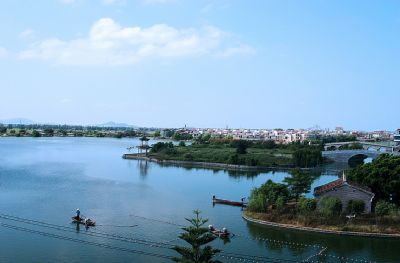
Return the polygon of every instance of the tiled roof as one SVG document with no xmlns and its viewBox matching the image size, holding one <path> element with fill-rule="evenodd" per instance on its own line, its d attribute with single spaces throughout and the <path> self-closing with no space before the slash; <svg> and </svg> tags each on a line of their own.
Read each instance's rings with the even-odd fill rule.
<svg viewBox="0 0 400 263">
<path fill-rule="evenodd" d="M 361 186 L 349 181 L 345 181 L 341 178 L 336 180 L 320 186 L 315 188 L 314 189 L 314 195 L 319 195 L 325 192 L 332 190 L 345 184 L 346 183 L 350 186 L 364 192 L 368 192 L 369 194 L 373 195 L 370 188 L 363 186 Z"/>
<path fill-rule="evenodd" d="M 335 188 L 336 187 L 342 186 L 344 182 L 342 179 L 338 179 L 336 180 L 331 182 L 320 186 L 315 188 L 314 189 L 314 195 L 318 195 L 324 192 L 329 191 Z"/>
</svg>

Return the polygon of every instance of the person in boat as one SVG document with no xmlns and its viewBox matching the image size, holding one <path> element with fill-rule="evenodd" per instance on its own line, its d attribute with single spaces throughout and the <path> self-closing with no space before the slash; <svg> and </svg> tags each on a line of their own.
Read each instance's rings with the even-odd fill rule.
<svg viewBox="0 0 400 263">
<path fill-rule="evenodd" d="M 80 212 L 79 207 L 76 211 L 76 215 L 75 219 L 79 221 L 81 220 L 80 216 Z"/>
<path fill-rule="evenodd" d="M 208 228 L 210 232 L 211 232 L 215 231 L 215 227 L 214 229 L 213 225 L 209 225 Z"/>
</svg>

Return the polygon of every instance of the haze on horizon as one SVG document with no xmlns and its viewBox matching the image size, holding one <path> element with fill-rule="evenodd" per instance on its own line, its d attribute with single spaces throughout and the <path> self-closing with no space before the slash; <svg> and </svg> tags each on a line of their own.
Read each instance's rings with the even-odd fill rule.
<svg viewBox="0 0 400 263">
<path fill-rule="evenodd" d="M 336 126 L 361 130 L 394 130 L 399 127 L 400 69 L 400 1 L 252 1 L 214 0 L 187 1 L 179 0 L 57 0 L 40 1 L 28 0 L 23 4 L 10 0 L 0 1 L 0 86 L 1 92 L 0 119 L 26 118 L 43 123 L 78 124 L 97 124 L 111 121 L 149 127 L 181 127 L 186 124 L 193 127 L 278 128 L 307 128 L 317 125 L 332 128 Z"/>
</svg>

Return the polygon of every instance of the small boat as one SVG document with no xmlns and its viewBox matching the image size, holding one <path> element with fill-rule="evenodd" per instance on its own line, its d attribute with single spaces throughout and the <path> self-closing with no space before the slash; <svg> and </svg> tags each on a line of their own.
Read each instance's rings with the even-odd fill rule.
<svg viewBox="0 0 400 263">
<path fill-rule="evenodd" d="M 224 199 L 216 198 L 214 195 L 212 199 L 214 205 L 215 204 L 218 203 L 218 204 L 222 204 L 236 206 L 245 207 L 247 204 L 248 203 L 244 201 L 244 199 L 243 197 L 241 201 L 233 201 Z"/>
<path fill-rule="evenodd" d="M 221 238 L 227 238 L 232 234 L 225 228 L 224 228 L 221 230 L 215 228 L 211 225 L 208 226 L 209 232 L 210 232 L 216 236 L 220 237 Z"/>
<path fill-rule="evenodd" d="M 71 218 L 73 223 L 81 224 L 86 226 L 87 227 L 91 226 L 95 226 L 96 222 L 88 218 L 85 219 L 81 218 L 77 218 L 76 216 Z"/>
</svg>

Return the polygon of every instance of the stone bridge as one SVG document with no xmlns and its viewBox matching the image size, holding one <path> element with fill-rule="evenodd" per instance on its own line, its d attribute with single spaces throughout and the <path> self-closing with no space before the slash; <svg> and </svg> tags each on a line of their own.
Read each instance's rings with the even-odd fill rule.
<svg viewBox="0 0 400 263">
<path fill-rule="evenodd" d="M 325 151 L 330 150 L 328 149 L 335 150 L 339 150 L 343 146 L 357 144 L 361 145 L 364 150 L 382 151 L 389 152 L 394 152 L 399 150 L 399 146 L 398 145 L 394 145 L 391 143 L 385 144 L 374 142 L 354 141 L 351 141 L 347 142 L 342 142 L 326 143 L 324 146 Z"/>
<path fill-rule="evenodd" d="M 337 150 L 335 151 L 322 151 L 322 156 L 337 162 L 347 163 L 350 159 L 351 158 L 357 156 L 365 156 L 366 158 L 370 158 L 374 159 L 380 155 L 386 153 L 394 155 L 400 155 L 400 153 L 398 152 L 388 152 L 382 151 L 362 150 Z"/>
</svg>

